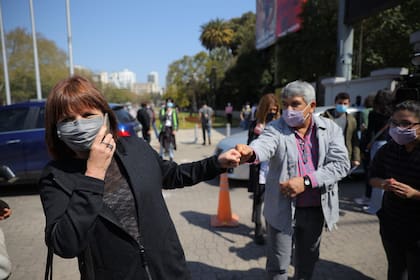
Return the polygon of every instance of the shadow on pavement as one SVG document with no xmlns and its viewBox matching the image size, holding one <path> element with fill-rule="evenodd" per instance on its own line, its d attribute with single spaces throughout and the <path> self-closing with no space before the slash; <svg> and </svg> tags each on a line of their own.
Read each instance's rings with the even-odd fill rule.
<svg viewBox="0 0 420 280">
<path fill-rule="evenodd" d="M 0 196 L 2 197 L 15 196 L 34 195 L 38 195 L 39 193 L 39 188 L 37 184 L 13 184 L 11 185 L 4 185 L 0 186 Z"/>
<path fill-rule="evenodd" d="M 316 265 L 313 277 L 313 280 L 356 280 L 354 279 L 361 280 L 373 280 L 373 278 L 367 276 L 351 267 L 334 262 L 325 260 L 319 260 Z"/>
<path fill-rule="evenodd" d="M 197 262 L 187 262 L 188 267 L 191 273 L 192 279 L 199 279 L 214 280 L 218 279 L 223 280 L 247 280 L 264 279 L 264 270 L 259 268 L 254 268 L 246 271 L 225 269 L 208 265 L 203 263 Z"/>
<path fill-rule="evenodd" d="M 203 279 L 210 280 L 215 279 L 228 280 L 265 279 L 265 270 L 261 268 L 255 268 L 245 271 L 225 269 L 208 265 L 200 262 L 186 262 L 191 273 L 192 279 Z M 312 279 L 317 280 L 373 280 L 373 278 L 369 277 L 350 267 L 333 262 L 324 260 L 320 260 L 317 264 Z M 292 280 L 292 276 L 287 279 Z"/>
<path fill-rule="evenodd" d="M 229 251 L 236 254 L 240 258 L 247 261 L 252 260 L 257 260 L 260 258 L 265 256 L 265 246 L 260 246 L 255 244 L 253 240 L 253 233 L 254 229 L 246 225 L 240 223 L 238 227 L 211 227 L 210 222 L 211 215 L 201 213 L 192 211 L 185 211 L 180 213 L 189 223 L 204 229 L 233 244 L 229 247 Z M 223 233 L 227 233 L 234 234 L 248 238 L 249 238 L 249 242 L 243 247 L 237 247 L 233 245 L 236 243 L 236 241 L 222 234 Z"/>
<path fill-rule="evenodd" d="M 262 257 L 266 257 L 265 246 L 256 245 L 252 239 L 249 243 L 248 243 L 243 247 L 237 247 L 233 246 L 229 247 L 229 251 L 236 254 L 238 257 L 246 261 L 255 260 L 257 260 Z"/>
<path fill-rule="evenodd" d="M 235 241 L 229 238 L 222 235 L 221 233 L 229 233 L 238 235 L 248 237 L 252 240 L 251 234 L 253 233 L 253 228 L 248 227 L 247 225 L 241 224 L 237 227 L 211 227 L 210 223 L 211 215 L 197 212 L 193 211 L 184 211 L 180 213 L 190 224 L 206 229 L 222 238 L 231 243 L 235 243 Z"/>
</svg>

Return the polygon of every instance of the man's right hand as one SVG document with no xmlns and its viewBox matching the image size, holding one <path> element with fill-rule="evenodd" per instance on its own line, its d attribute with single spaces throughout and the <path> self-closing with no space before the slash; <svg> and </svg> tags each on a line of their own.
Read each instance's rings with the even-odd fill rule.
<svg viewBox="0 0 420 280">
<path fill-rule="evenodd" d="M 248 162 L 254 155 L 254 151 L 250 146 L 243 144 L 237 144 L 235 147 L 235 148 L 241 155 L 240 164 Z"/>
</svg>

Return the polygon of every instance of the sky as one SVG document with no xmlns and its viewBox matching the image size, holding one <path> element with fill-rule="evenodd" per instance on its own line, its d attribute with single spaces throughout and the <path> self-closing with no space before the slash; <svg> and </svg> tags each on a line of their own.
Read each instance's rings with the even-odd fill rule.
<svg viewBox="0 0 420 280">
<path fill-rule="evenodd" d="M 153 71 L 158 72 L 160 86 L 164 87 L 166 74 L 170 64 L 186 55 L 192 56 L 201 51 L 205 51 L 199 40 L 202 25 L 217 18 L 228 20 L 238 17 L 249 11 L 255 12 L 256 0 L 160 0 L 151 1 L 141 0 L 121 0 L 117 1 L 101 0 L 70 0 L 71 27 L 73 56 L 73 64 L 85 67 L 95 72 L 117 72 L 126 69 L 135 72 L 137 82 L 143 83 L 147 81 L 147 75 Z M 54 41 L 58 47 L 68 53 L 67 34 L 66 0 L 33 0 L 33 4 L 36 33 L 47 39 Z M 3 26 L 6 33 L 18 27 L 23 27 L 31 34 L 30 0 L 0 0 L 3 18 Z"/>
</svg>

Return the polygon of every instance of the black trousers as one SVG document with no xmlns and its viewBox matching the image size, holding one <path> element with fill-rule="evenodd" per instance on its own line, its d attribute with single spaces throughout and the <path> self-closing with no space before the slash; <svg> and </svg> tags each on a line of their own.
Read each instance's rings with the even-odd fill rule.
<svg viewBox="0 0 420 280">
<path fill-rule="evenodd" d="M 395 231 L 395 227 L 382 221 L 380 224 L 380 233 L 382 241 L 386 254 L 388 262 L 388 280 L 414 280 L 420 279 L 420 236 L 418 236 L 417 240 L 412 240 L 408 241 L 407 238 L 404 238 L 404 234 L 399 234 L 396 237 Z M 419 221 L 413 221 L 414 224 Z"/>
</svg>

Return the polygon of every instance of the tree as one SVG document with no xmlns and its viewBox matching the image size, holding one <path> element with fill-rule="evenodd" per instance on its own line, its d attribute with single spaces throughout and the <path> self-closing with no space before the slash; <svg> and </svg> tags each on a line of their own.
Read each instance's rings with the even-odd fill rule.
<svg viewBox="0 0 420 280">
<path fill-rule="evenodd" d="M 220 19 L 215 19 L 201 26 L 201 33 L 200 40 L 203 46 L 211 53 L 212 50 L 219 47 L 229 47 L 232 43 L 234 31 L 230 27 L 224 20 Z"/>
<path fill-rule="evenodd" d="M 206 98 L 206 94 L 209 90 L 208 79 L 210 73 L 209 66 L 210 64 L 208 55 L 204 52 L 200 52 L 194 56 L 185 56 L 181 59 L 170 64 L 166 80 L 167 88 L 168 86 L 166 97 L 172 97 L 179 106 L 186 107 L 191 107 L 192 111 L 197 111 L 198 101 Z"/>
<path fill-rule="evenodd" d="M 280 38 L 277 42 L 277 74 L 281 85 L 297 79 L 301 79 L 311 81 L 317 80 L 317 77 L 326 76 L 335 76 L 335 69 L 337 33 L 337 10 L 338 8 L 336 0 L 315 0 L 308 1 L 304 4 L 301 16 L 302 20 L 302 27 L 300 31 L 292 33 Z"/>
<path fill-rule="evenodd" d="M 25 29 L 17 28 L 9 32 L 6 36 L 6 54 L 8 58 L 8 64 L 10 85 L 12 98 L 12 102 L 27 100 L 31 98 L 36 98 L 36 88 L 35 71 L 33 50 L 32 37 Z M 37 34 L 38 53 L 42 96 L 46 97 L 54 84 L 58 81 L 69 75 L 66 67 L 66 54 L 56 46 L 54 42 L 44 38 L 41 34 Z M 4 82 L 4 74 L 2 67 L 0 81 L 2 85 Z M 2 91 L 2 96 L 6 95 Z"/>
<path fill-rule="evenodd" d="M 420 29 L 420 22 L 417 17 L 420 13 L 420 2 L 416 0 L 408 0 L 393 8 L 383 11 L 378 14 L 359 22 L 355 26 L 355 46 L 362 46 L 359 48 L 355 48 L 355 55 L 357 59 L 353 61 L 357 73 L 361 73 L 361 77 L 366 76 L 372 71 L 379 68 L 390 67 L 405 67 L 410 68 L 410 57 L 413 50 L 409 43 L 409 38 L 410 34 Z M 361 65 L 355 64 L 360 59 Z"/>
<path fill-rule="evenodd" d="M 115 87 L 111 85 L 107 85 L 102 88 L 102 92 L 108 102 L 117 103 L 121 103 L 123 104 L 127 102 L 136 102 L 137 98 L 137 95 L 127 89 L 123 89 L 115 88 Z"/>
</svg>

